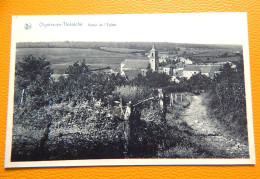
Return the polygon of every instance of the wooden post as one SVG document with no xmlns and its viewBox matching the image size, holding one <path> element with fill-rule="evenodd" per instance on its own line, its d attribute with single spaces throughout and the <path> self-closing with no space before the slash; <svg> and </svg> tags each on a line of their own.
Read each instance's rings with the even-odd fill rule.
<svg viewBox="0 0 260 179">
<path fill-rule="evenodd" d="M 21 97 L 20 104 L 24 103 L 23 102 L 24 94 L 24 88 L 21 93 Z"/>
<path fill-rule="evenodd" d="M 125 150 L 124 155 L 125 153 L 125 158 L 127 158 L 129 144 L 130 138 L 130 124 L 129 120 L 131 115 L 131 102 L 130 100 L 126 107 L 126 109 L 124 115 L 124 136 L 126 141 L 124 146 Z"/>
<path fill-rule="evenodd" d="M 170 106 L 173 106 L 174 103 L 173 94 L 172 92 L 170 95 Z"/>
<path fill-rule="evenodd" d="M 175 103 L 179 102 L 177 100 L 177 94 L 175 94 Z"/>
<path fill-rule="evenodd" d="M 63 115 L 59 113 L 58 118 L 58 129 L 60 129 L 60 125 L 61 121 L 63 118 L 59 116 L 61 115 Z"/>
<path fill-rule="evenodd" d="M 167 108 L 165 100 L 165 95 L 162 90 L 163 89 L 158 89 L 159 95 L 158 93 L 159 97 L 160 113 L 161 123 L 162 121 L 165 125 L 166 123 L 166 116 Z M 165 146 L 165 139 L 162 139 L 162 148 L 160 149 L 164 150 Z"/>
<path fill-rule="evenodd" d="M 183 94 L 181 92 L 181 103 L 183 100 Z"/>
<path fill-rule="evenodd" d="M 120 105 L 119 103 L 120 109 L 120 118 L 124 115 L 123 108 L 123 100 L 121 96 L 120 99 Z"/>
<path fill-rule="evenodd" d="M 158 93 L 159 91 L 158 95 L 159 101 L 160 110 L 164 109 L 163 108 L 163 100 L 164 96 L 162 90 L 163 89 L 158 89 Z"/>
<path fill-rule="evenodd" d="M 159 101 L 160 111 L 161 121 L 165 123 L 166 121 L 166 109 L 167 109 L 165 101 L 165 96 L 162 90 L 163 89 L 158 89 L 159 95 L 158 93 Z"/>
</svg>

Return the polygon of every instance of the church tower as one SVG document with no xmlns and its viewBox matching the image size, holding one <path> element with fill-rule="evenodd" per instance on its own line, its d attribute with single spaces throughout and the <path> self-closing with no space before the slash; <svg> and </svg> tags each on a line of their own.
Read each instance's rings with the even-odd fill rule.
<svg viewBox="0 0 260 179">
<path fill-rule="evenodd" d="M 157 71 L 158 67 L 158 59 L 159 59 L 158 55 L 158 51 L 156 49 L 154 43 L 151 50 L 148 56 L 150 64 L 150 66 L 152 70 L 153 71 Z"/>
</svg>

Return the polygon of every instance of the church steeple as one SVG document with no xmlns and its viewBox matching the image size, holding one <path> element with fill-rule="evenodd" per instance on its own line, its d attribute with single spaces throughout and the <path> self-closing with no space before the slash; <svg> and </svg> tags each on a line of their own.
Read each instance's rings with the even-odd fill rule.
<svg viewBox="0 0 260 179">
<path fill-rule="evenodd" d="M 153 44 L 152 49 L 153 50 L 155 50 L 155 44 Z"/>
<path fill-rule="evenodd" d="M 158 52 L 155 47 L 155 44 L 153 44 L 152 49 L 151 49 L 149 54 L 148 56 L 150 60 L 150 65 L 152 70 L 155 71 L 157 70 L 158 66 L 158 61 L 159 57 L 158 56 Z"/>
</svg>

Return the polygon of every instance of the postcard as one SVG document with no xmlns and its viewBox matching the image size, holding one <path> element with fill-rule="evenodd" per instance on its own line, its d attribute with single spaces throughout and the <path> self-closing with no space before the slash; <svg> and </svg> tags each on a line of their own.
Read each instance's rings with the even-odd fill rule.
<svg viewBox="0 0 260 179">
<path fill-rule="evenodd" d="M 157 165 L 255 165 L 255 155 L 253 125 L 248 37 L 247 22 L 247 14 L 242 12 L 221 13 L 144 14 L 90 15 L 66 15 L 12 16 L 12 25 L 8 109 L 6 135 L 5 168 L 28 167 L 91 166 Z"/>
</svg>

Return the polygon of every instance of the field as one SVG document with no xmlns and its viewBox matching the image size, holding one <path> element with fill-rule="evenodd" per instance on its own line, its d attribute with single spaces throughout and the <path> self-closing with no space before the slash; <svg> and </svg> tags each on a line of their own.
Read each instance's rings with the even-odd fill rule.
<svg viewBox="0 0 260 179">
<path fill-rule="evenodd" d="M 131 58 L 142 58 L 142 55 L 139 53 L 131 53 L 125 52 L 119 53 L 115 50 L 114 52 L 110 51 L 91 49 L 68 48 L 17 48 L 16 57 L 18 61 L 24 58 L 22 57 L 30 54 L 36 57 L 46 56 L 47 60 L 51 62 L 52 68 L 54 71 L 54 73 L 60 74 L 64 73 L 65 69 L 70 65 L 77 61 L 81 62 L 84 58 L 88 66 L 89 64 L 91 68 L 100 68 L 109 66 L 112 68 L 120 69 L 120 64 L 124 59 Z"/>
</svg>

